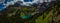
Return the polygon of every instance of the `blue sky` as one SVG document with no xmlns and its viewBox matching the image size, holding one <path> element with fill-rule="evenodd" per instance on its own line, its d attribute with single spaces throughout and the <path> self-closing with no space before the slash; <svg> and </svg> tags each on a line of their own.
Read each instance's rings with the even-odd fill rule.
<svg viewBox="0 0 60 23">
<path fill-rule="evenodd" d="M 2 0 L 0 3 L 0 11 L 4 9 L 5 8 L 5 4 L 7 4 L 7 2 L 13 1 L 11 0 Z M 5 2 L 2 2 L 3 1 Z"/>
<path fill-rule="evenodd" d="M 18 1 L 22 1 L 23 3 L 20 4 L 23 5 L 30 6 L 30 4 L 41 2 L 39 3 L 43 3 L 43 0 L 4 0 L 4 2 L 2 3 L 0 3 L 0 10 L 4 10 L 2 9 L 6 7 L 5 6 L 11 5 Z M 45 0 L 46 3 L 48 1 L 46 0 Z M 52 0 L 48 0 L 50 2 Z"/>
<path fill-rule="evenodd" d="M 32 2 L 34 0 L 24 0 L 24 2 Z"/>
</svg>

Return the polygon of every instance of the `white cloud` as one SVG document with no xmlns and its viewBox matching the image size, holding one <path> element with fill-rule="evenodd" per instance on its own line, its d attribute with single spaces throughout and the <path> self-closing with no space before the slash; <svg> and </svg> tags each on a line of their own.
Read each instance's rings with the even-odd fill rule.
<svg viewBox="0 0 60 23">
<path fill-rule="evenodd" d="M 14 5 L 14 3 L 18 1 L 22 1 L 24 3 L 21 3 L 21 5 L 30 6 L 29 4 L 37 3 L 41 3 L 45 2 L 42 0 L 35 0 L 32 2 L 24 2 L 24 0 L 13 0 L 15 1 L 7 2 L 7 4 L 5 4 L 6 6 L 10 5 Z M 48 0 L 50 2 L 52 1 L 50 0 Z M 47 0 L 45 0 L 46 3 L 47 1 Z"/>
</svg>

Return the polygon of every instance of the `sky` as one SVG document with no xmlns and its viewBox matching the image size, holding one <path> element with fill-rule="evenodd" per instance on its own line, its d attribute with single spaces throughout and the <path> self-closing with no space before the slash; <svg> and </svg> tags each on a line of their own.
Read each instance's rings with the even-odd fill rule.
<svg viewBox="0 0 60 23">
<path fill-rule="evenodd" d="M 30 6 L 30 3 L 32 5 L 34 3 L 39 3 L 37 2 L 41 3 L 45 2 L 42 0 L 26 0 L 28 1 L 24 0 L 0 0 L 0 11 L 4 9 L 5 8 L 10 5 L 14 5 L 14 3 L 18 1 L 22 1 L 24 3 L 21 3 L 21 5 Z M 51 2 L 51 0 L 48 0 L 49 1 L 47 2 Z M 47 0 L 45 0 L 46 3 L 47 1 Z M 30 1 L 30 2 L 29 3 L 29 1 Z M 20 3 L 19 2 L 19 4 L 20 4 Z"/>
</svg>

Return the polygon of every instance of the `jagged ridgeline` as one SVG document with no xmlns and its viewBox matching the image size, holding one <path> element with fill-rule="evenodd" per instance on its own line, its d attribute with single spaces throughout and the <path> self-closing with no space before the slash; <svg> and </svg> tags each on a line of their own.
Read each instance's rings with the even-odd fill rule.
<svg viewBox="0 0 60 23">
<path fill-rule="evenodd" d="M 41 14 L 43 16 L 40 16 L 36 19 L 35 20 L 36 23 L 60 23 L 60 19 L 57 19 L 60 17 L 59 12 L 59 8 L 60 10 L 59 6 L 60 4 L 58 3 L 56 3 L 54 4 L 46 10 Z"/>
</svg>

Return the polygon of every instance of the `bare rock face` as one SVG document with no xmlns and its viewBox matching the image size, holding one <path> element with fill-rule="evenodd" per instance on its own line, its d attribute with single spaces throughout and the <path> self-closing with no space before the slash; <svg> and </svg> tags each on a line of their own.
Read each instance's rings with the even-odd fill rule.
<svg viewBox="0 0 60 23">
<path fill-rule="evenodd" d="M 41 22 L 43 22 L 43 19 L 45 19 L 47 17 L 48 18 L 53 15 L 53 12 L 56 9 L 51 7 L 47 7 L 47 8 L 42 7 L 42 6 L 45 6 L 42 4 L 42 6 L 39 4 L 38 5 L 33 5 L 33 6 L 19 6 L 19 5 L 9 5 L 7 8 L 5 8 L 6 9 L 0 12 L 0 19 L 2 23 L 4 23 L 4 22 L 8 22 L 8 23 L 24 23 L 24 22 L 27 22 L 27 23 L 32 23 L 32 22 L 35 22 L 35 19 L 37 19 L 38 18 L 39 20 L 37 22 L 39 21 L 40 22 L 40 19 L 42 20 Z M 58 16 L 54 18 L 54 21 L 57 21 L 60 20 L 59 18 L 60 16 Z M 40 19 L 38 17 L 40 16 Z M 44 15 L 44 16 L 41 15 Z M 23 19 L 23 18 L 25 18 Z M 28 18 L 26 19 L 26 18 Z M 52 21 L 52 19 L 51 20 Z M 47 11 L 46 11 L 47 10 Z M 46 14 L 45 14 L 46 13 Z M 28 16 L 28 17 L 27 16 Z M 45 17 L 44 17 L 45 16 Z M 25 17 L 26 17 L 26 18 Z M 31 21 L 32 20 L 32 21 Z M 34 20 L 34 21 L 33 20 Z M 30 21 L 30 22 L 29 22 Z"/>
</svg>

